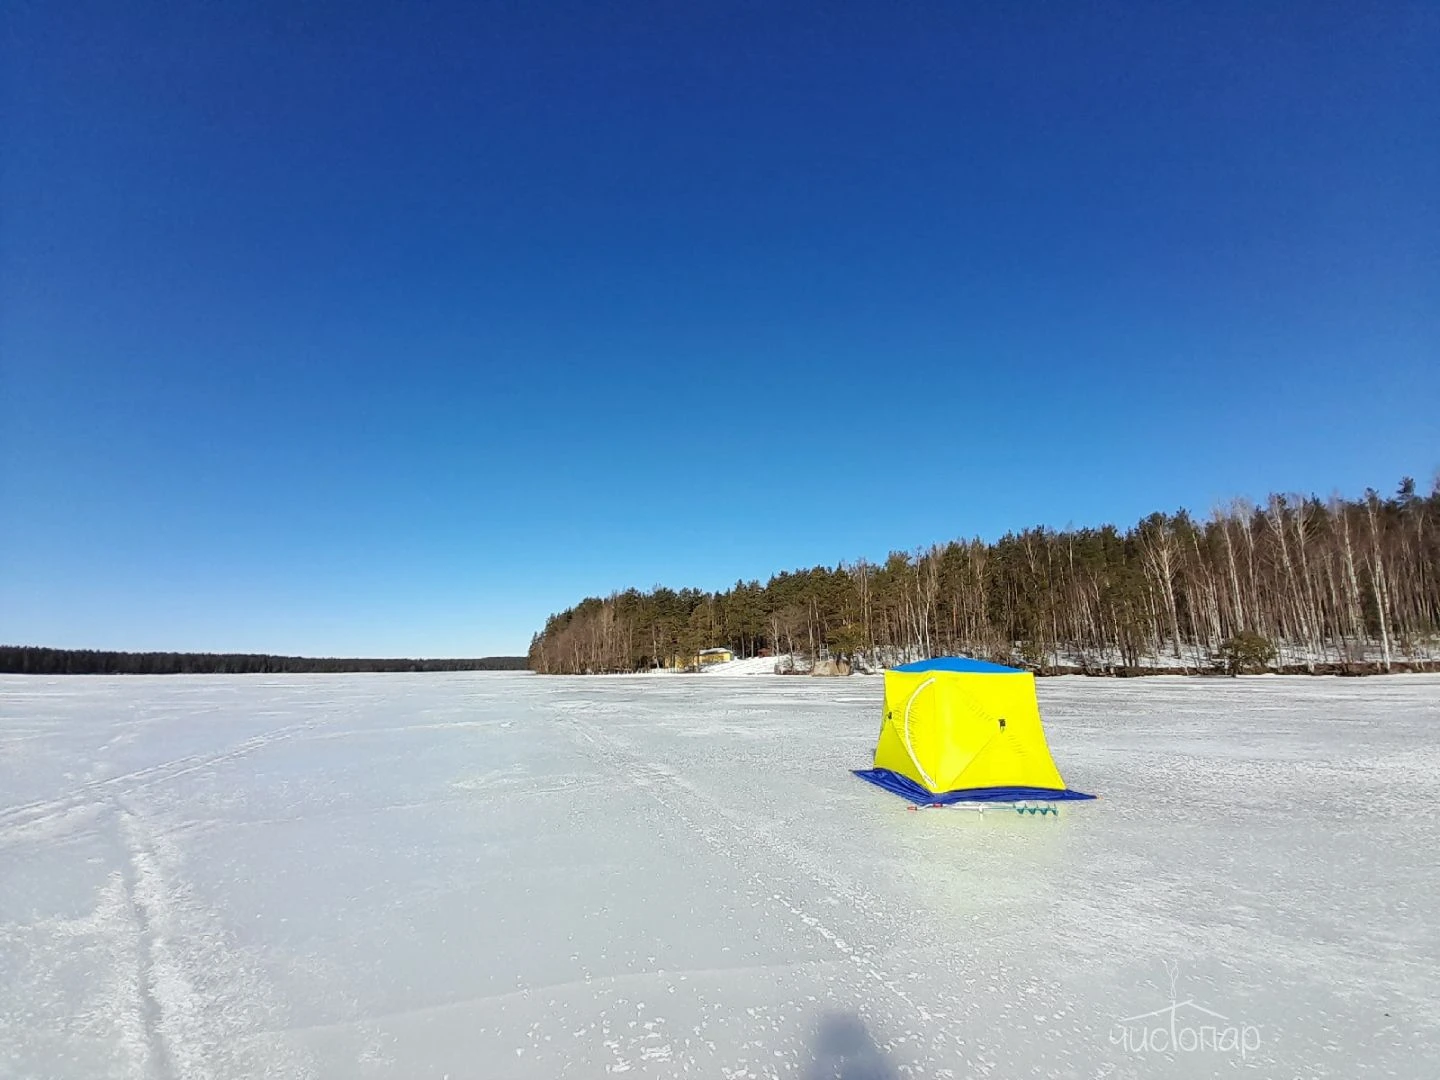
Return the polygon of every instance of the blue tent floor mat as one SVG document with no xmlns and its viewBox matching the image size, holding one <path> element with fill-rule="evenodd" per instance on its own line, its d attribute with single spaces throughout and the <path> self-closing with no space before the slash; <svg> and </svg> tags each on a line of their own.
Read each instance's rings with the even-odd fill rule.
<svg viewBox="0 0 1440 1080">
<path fill-rule="evenodd" d="M 913 780 L 887 769 L 873 768 L 864 770 L 852 770 L 856 776 L 918 805 L 946 804 L 960 802 L 1009 802 L 1025 800 L 1092 800 L 1095 796 L 1068 789 L 1055 789 L 1028 787 L 995 787 L 953 790 L 937 794 L 927 790 Z"/>
</svg>

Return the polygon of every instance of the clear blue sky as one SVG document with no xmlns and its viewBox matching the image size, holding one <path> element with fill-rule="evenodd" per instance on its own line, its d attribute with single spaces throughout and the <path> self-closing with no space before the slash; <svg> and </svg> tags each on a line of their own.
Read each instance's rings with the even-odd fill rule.
<svg viewBox="0 0 1440 1080">
<path fill-rule="evenodd" d="M 1037 524 L 1094 524 L 1280 490 L 1351 494 L 1413 474 L 1428 488 L 1440 448 L 1440 4 L 1333 3 L 497 4 L 19 2 L 6 6 L 0 232 L 0 641 L 68 646 L 439 656 L 521 652 L 549 612 L 626 585 L 722 586 L 775 571 Z"/>
</svg>

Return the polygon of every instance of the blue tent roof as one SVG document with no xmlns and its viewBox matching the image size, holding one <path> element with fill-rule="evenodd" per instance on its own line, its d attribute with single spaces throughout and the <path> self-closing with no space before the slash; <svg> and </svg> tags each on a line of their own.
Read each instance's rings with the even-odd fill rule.
<svg viewBox="0 0 1440 1080">
<path fill-rule="evenodd" d="M 997 674 L 1022 673 L 1023 669 L 1009 667 L 985 661 L 962 657 L 941 657 L 908 664 L 892 669 L 901 672 L 917 672 L 938 671 L 968 673 L 986 673 Z"/>
</svg>

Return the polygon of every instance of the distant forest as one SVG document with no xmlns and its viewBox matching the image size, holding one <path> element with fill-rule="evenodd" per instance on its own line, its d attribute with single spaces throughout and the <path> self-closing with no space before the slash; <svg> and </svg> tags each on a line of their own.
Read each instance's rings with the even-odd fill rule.
<svg viewBox="0 0 1440 1080">
<path fill-rule="evenodd" d="M 23 646 L 0 646 L 0 673 L 13 674 L 238 674 L 480 671 L 527 670 L 527 658 L 522 656 L 469 659 L 378 659 L 289 657 L 253 654 L 224 654 L 157 652 L 139 653 L 87 650 L 69 650 Z"/>
<path fill-rule="evenodd" d="M 1440 483 L 1426 497 L 1408 477 L 1389 499 L 1370 489 L 1359 500 L 1273 495 L 1261 506 L 1238 501 L 1201 521 L 1187 512 L 1155 513 L 1125 530 L 1112 525 L 1058 531 L 1042 527 L 1006 535 L 991 544 L 974 538 L 891 555 L 881 565 L 864 561 L 776 574 L 765 584 L 740 581 L 724 592 L 659 587 L 589 599 L 550 617 L 529 648 L 530 667 L 545 674 L 639 671 L 722 644 L 742 656 L 777 653 L 856 658 L 876 665 L 935 655 L 964 654 L 1047 671 L 1122 672 L 1161 668 L 1211 669 L 1239 656 L 1261 665 L 1306 670 L 1370 667 L 1382 671 L 1435 656 L 1440 625 Z"/>
</svg>

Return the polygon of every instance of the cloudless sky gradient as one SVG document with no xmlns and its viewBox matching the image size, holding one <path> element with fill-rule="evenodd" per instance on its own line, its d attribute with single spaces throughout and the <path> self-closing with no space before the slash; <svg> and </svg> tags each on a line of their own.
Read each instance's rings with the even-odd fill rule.
<svg viewBox="0 0 1440 1080">
<path fill-rule="evenodd" d="M 81 3 L 20 0 L 6 7 L 0 140 L 0 642 L 78 647 L 437 656 L 522 653 L 548 614 L 592 594 L 657 583 L 715 588 L 778 571 L 1032 525 L 1131 524 L 1143 514 L 1283 491 L 1354 494 L 1414 475 L 1427 490 L 1440 459 L 1440 11 L 1436 3 L 545 3 Z"/>
</svg>

